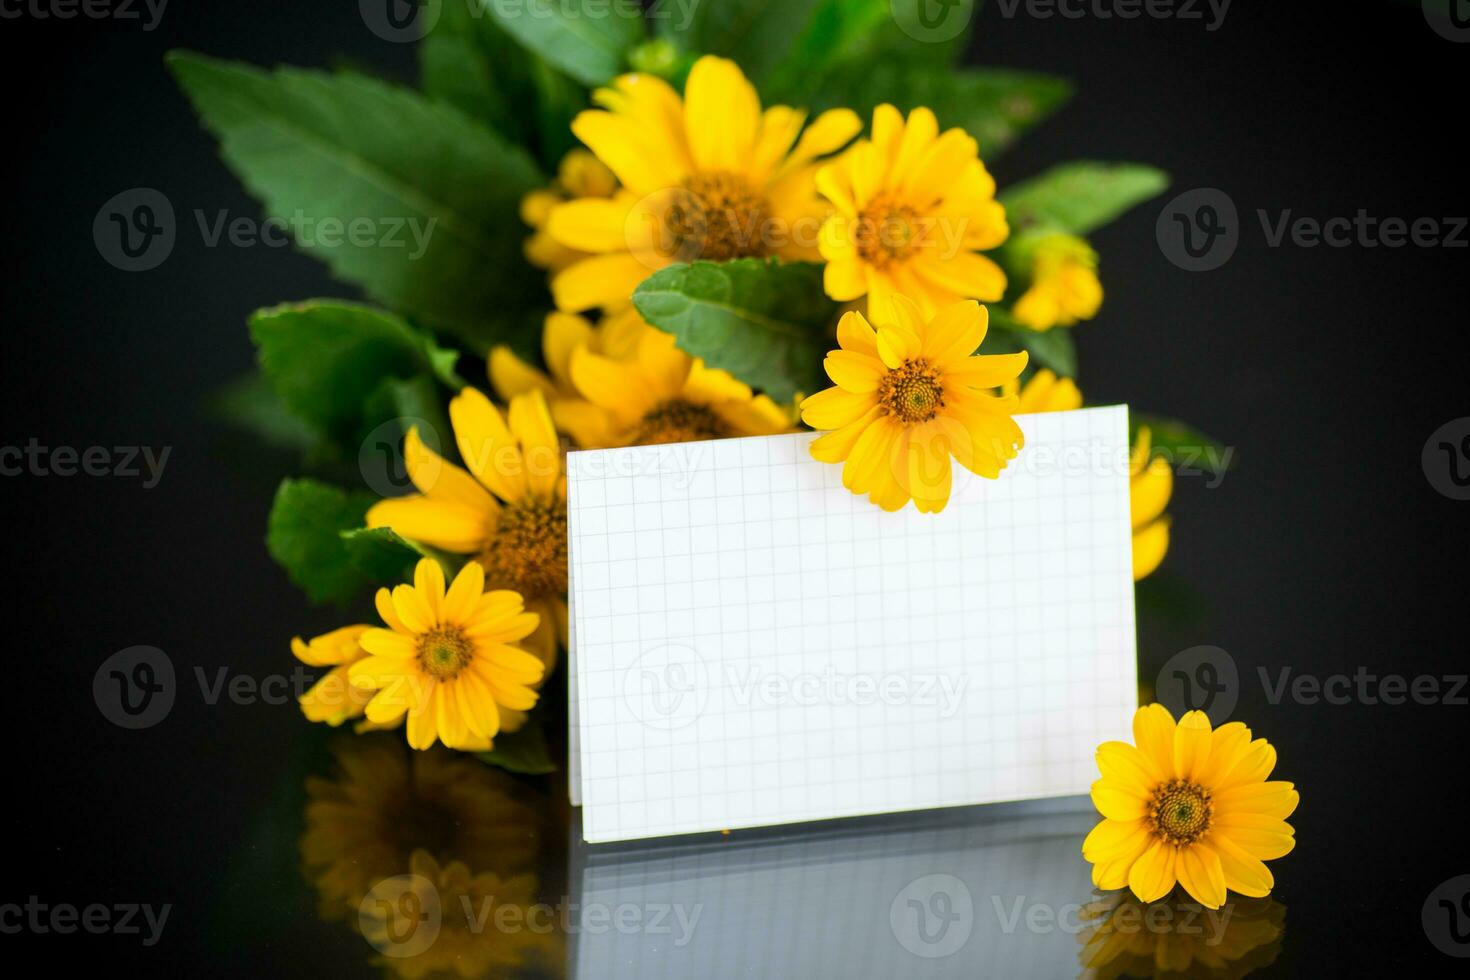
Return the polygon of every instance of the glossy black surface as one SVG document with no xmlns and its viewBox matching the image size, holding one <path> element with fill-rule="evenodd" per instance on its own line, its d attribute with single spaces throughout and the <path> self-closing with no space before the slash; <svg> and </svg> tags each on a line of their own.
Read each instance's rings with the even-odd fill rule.
<svg viewBox="0 0 1470 980">
<path fill-rule="evenodd" d="M 534 964 L 549 976 L 1074 976 L 1089 934 L 1002 927 L 1019 899 L 1057 909 L 1089 902 L 1087 868 L 1076 851 L 1091 817 L 961 811 L 773 836 L 758 834 L 604 854 L 569 848 L 568 808 L 556 779 L 507 778 L 438 754 L 415 758 L 393 737 L 355 740 L 308 726 L 293 706 L 209 700 L 194 676 L 261 679 L 293 670 L 286 640 L 346 622 L 336 610 L 311 608 L 263 551 L 263 524 L 275 483 L 297 463 L 216 428 L 200 407 L 212 390 L 250 365 L 245 315 L 279 300 L 345 293 L 310 259 L 279 249 L 204 248 L 193 234 L 158 271 L 129 276 L 100 261 L 91 222 L 104 200 L 133 186 L 160 187 L 184 210 L 257 215 L 161 67 L 163 52 L 179 45 L 259 63 L 325 64 L 337 53 L 409 80 L 413 52 L 370 35 L 352 3 L 173 1 L 155 32 L 116 22 L 23 18 L 0 21 L 5 86 L 3 445 L 172 446 L 162 480 L 6 477 L 5 803 L 0 903 L 172 907 L 155 945 L 136 934 L 0 933 L 2 947 L 70 967 L 150 967 L 245 976 L 383 975 L 384 970 L 322 881 L 333 856 L 358 875 L 397 874 L 412 847 L 502 871 L 511 904 L 704 905 L 690 944 L 651 930 L 573 936 L 504 929 L 466 956 Z M 1440 883 L 1470 872 L 1464 782 L 1469 706 L 1273 698 L 1279 676 L 1466 674 L 1465 575 L 1470 505 L 1437 494 L 1421 471 L 1421 448 L 1439 425 L 1468 414 L 1465 248 L 1271 247 L 1256 215 L 1447 217 L 1470 213 L 1463 175 L 1463 89 L 1470 49 L 1432 33 L 1416 3 L 1372 2 L 1349 8 L 1237 0 L 1217 32 L 1196 21 L 1008 18 L 998 1 L 982 12 L 974 60 L 1070 74 L 1081 86 L 1075 104 L 994 166 L 1002 185 L 1065 158 L 1140 159 L 1170 170 L 1177 190 L 1218 186 L 1233 198 L 1245 223 L 1240 251 L 1219 271 L 1190 275 L 1167 262 L 1153 239 L 1158 201 L 1096 236 L 1108 298 L 1100 319 L 1077 328 L 1087 396 L 1184 417 L 1236 448 L 1237 465 L 1217 487 L 1181 479 L 1174 501 L 1174 546 L 1163 573 L 1140 593 L 1141 677 L 1150 680 L 1173 653 L 1203 643 L 1227 649 L 1241 677 L 1235 714 L 1279 748 L 1279 774 L 1301 788 L 1296 852 L 1277 862 L 1274 901 L 1238 909 L 1230 961 L 1266 976 L 1375 975 L 1404 966 L 1438 976 L 1459 964 L 1433 946 L 1420 914 Z M 93 672 L 113 652 L 142 643 L 164 649 L 181 672 L 181 695 L 166 721 L 145 731 L 122 731 L 97 712 Z M 907 957 L 887 914 L 907 882 L 933 873 L 959 877 L 973 898 L 975 934 L 950 958 Z M 321 849 L 302 844 L 323 802 L 351 790 L 365 795 L 352 833 L 323 830 Z M 417 797 L 391 788 L 416 777 Z"/>
</svg>

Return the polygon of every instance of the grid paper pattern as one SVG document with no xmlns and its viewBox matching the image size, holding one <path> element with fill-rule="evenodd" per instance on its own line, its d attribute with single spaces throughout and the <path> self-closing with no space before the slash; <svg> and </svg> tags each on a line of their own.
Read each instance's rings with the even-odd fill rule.
<svg viewBox="0 0 1470 980">
<path fill-rule="evenodd" d="M 1084 793 L 1096 775 L 1093 752 L 1101 741 L 1125 737 L 1137 697 L 1125 406 L 1018 417 L 1028 445 L 998 480 L 983 480 L 956 466 L 954 496 L 943 514 L 885 513 L 841 486 L 840 468 L 810 458 L 812 433 L 570 454 L 569 533 L 571 549 L 574 799 L 581 799 L 585 840 L 599 842 L 928 808 Z"/>
</svg>

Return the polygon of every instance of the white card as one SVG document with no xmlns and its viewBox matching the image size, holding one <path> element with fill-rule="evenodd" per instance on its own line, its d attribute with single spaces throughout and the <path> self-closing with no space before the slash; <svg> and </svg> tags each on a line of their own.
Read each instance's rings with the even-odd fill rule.
<svg viewBox="0 0 1470 980">
<path fill-rule="evenodd" d="M 1137 700 L 1126 406 L 1018 417 L 1027 445 L 997 480 L 981 479 L 956 466 L 953 498 L 941 514 L 886 513 L 841 485 L 841 467 L 812 460 L 808 448 L 816 433 L 571 453 L 568 458 L 570 549 L 573 801 L 582 805 L 584 838 L 596 842 L 1085 793 L 1096 776 L 1094 751 L 1103 740 L 1126 738 Z"/>
</svg>

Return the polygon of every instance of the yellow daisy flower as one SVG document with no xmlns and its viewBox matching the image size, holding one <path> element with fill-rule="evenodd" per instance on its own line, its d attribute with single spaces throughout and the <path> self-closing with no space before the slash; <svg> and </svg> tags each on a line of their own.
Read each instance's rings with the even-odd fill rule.
<svg viewBox="0 0 1470 980">
<path fill-rule="evenodd" d="M 378 690 L 365 709 L 367 719 L 376 724 L 393 724 L 406 714 L 409 745 L 424 750 L 439 741 L 452 748 L 476 747 L 500 732 L 502 710 L 527 711 L 538 701 L 534 688 L 543 678 L 546 666 L 534 656 L 513 645 L 536 631 L 538 615 L 524 611 L 522 596 L 509 590 L 484 591 L 485 574 L 478 562 L 467 562 L 446 592 L 444 573 L 436 561 L 426 558 L 417 564 L 414 584 L 378 590 L 376 606 L 388 629 L 368 629 L 359 641 L 371 655 L 350 667 L 350 679 Z"/>
<path fill-rule="evenodd" d="M 552 238 L 566 247 L 594 254 L 555 275 L 551 286 L 559 309 L 570 312 L 625 307 L 633 291 L 651 272 L 677 262 L 775 256 L 791 259 L 817 259 L 817 233 L 827 209 L 814 190 L 813 176 L 819 159 L 841 148 L 861 130 L 861 120 L 850 109 L 825 112 L 803 131 L 806 112 L 779 105 L 762 110 L 758 93 L 733 61 L 706 55 L 690 70 L 683 98 L 657 76 L 636 73 L 622 76 L 593 96 L 602 109 L 584 111 L 574 120 L 573 131 L 618 178 L 624 187 L 609 200 L 588 197 L 553 208 L 546 227 Z"/>
<path fill-rule="evenodd" d="M 1035 330 L 1046 331 L 1055 326 L 1070 327 L 1080 320 L 1090 319 L 1097 314 L 1103 299 L 1103 291 L 1096 271 L 1098 262 L 1097 254 L 1083 239 L 1067 234 L 1058 233 L 1045 237 L 1036 245 L 1032 260 L 1031 285 L 1015 303 L 1012 311 L 1017 320 Z"/>
<path fill-rule="evenodd" d="M 298 636 L 291 640 L 292 653 L 303 663 L 312 667 L 329 667 L 333 668 L 299 698 L 299 704 L 306 718 L 313 722 L 324 722 L 335 728 L 350 719 L 361 717 L 373 691 L 353 684 L 349 681 L 349 670 L 352 664 L 368 655 L 359 644 L 362 634 L 373 627 L 369 625 L 354 625 L 340 628 L 307 641 Z"/>
<path fill-rule="evenodd" d="M 1003 394 L 1018 395 L 1018 413 L 1027 414 L 1080 409 L 1083 404 L 1082 394 L 1073 380 L 1069 378 L 1061 378 L 1049 369 L 1038 369 L 1023 387 L 1017 381 L 1003 387 Z"/>
<path fill-rule="evenodd" d="M 699 360 L 678 349 L 671 335 L 649 328 L 640 337 L 636 358 L 618 361 L 595 353 L 584 346 L 573 351 L 570 373 L 582 397 L 607 414 L 611 446 L 654 445 L 741 436 L 768 435 L 792 430 L 792 420 L 770 397 L 754 395 L 752 389 L 724 371 L 710 369 Z"/>
<path fill-rule="evenodd" d="M 529 870 L 538 863 L 550 816 L 540 810 L 541 802 L 499 769 L 440 747 L 423 753 L 406 749 L 402 740 L 382 734 L 340 740 L 332 748 L 335 765 L 329 779 L 311 775 L 305 782 L 306 802 L 300 849 L 304 873 L 317 890 L 319 914 L 331 920 L 356 915 L 363 898 L 376 881 L 404 873 L 415 850 L 425 850 L 444 861 L 458 860 L 477 870 L 511 874 Z"/>
<path fill-rule="evenodd" d="M 1294 829 L 1284 821 L 1296 808 L 1300 796 L 1289 782 L 1267 781 L 1276 763 L 1276 752 L 1265 739 L 1255 739 L 1244 724 L 1233 721 L 1213 730 L 1204 712 L 1188 711 L 1177 723 L 1163 705 L 1153 704 L 1139 709 L 1133 720 L 1134 744 L 1107 741 L 1096 752 L 1102 778 L 1092 785 L 1092 800 L 1104 818 L 1085 840 L 1082 855 L 1093 864 L 1093 885 L 1106 891 L 1129 887 L 1140 901 L 1152 902 L 1168 894 L 1177 883 L 1200 904 L 1215 910 L 1225 902 L 1227 889 L 1250 898 L 1269 894 L 1275 880 L 1263 862 L 1284 856 L 1294 848 Z"/>
<path fill-rule="evenodd" d="M 559 166 L 557 179 L 552 187 L 533 191 L 522 200 L 521 219 L 535 231 L 523 246 L 526 257 L 535 266 L 557 272 L 587 257 L 588 253 L 569 248 L 552 237 L 546 227 L 553 209 L 568 200 L 583 198 L 610 199 L 617 190 L 617 178 L 593 155 L 584 149 L 574 149 L 565 156 Z"/>
<path fill-rule="evenodd" d="M 1170 540 L 1170 519 L 1164 512 L 1171 498 L 1173 486 L 1173 469 L 1163 457 L 1151 458 L 1151 431 L 1144 425 L 1139 430 L 1131 461 L 1131 519 L 1133 531 L 1133 573 L 1135 581 L 1144 579 L 1156 570 L 1166 555 Z"/>
<path fill-rule="evenodd" d="M 555 664 L 558 639 L 564 645 L 567 635 L 566 481 L 559 439 L 543 393 L 536 389 L 514 397 L 505 416 L 478 389 L 466 388 L 449 404 L 457 445 L 469 471 L 449 462 L 425 446 L 416 429 L 410 430 L 403 445 L 406 469 L 419 494 L 379 501 L 366 514 L 369 527 L 390 527 L 406 539 L 456 554 L 469 554 L 482 566 L 490 589 L 508 589 L 523 595 L 528 609 L 539 616 L 539 628 L 526 644 L 551 669 Z"/>
<path fill-rule="evenodd" d="M 825 285 L 828 296 L 842 303 L 866 296 L 868 317 L 876 323 L 886 318 L 894 294 L 909 296 L 929 318 L 960 300 L 998 301 L 1006 290 L 1006 275 L 993 260 L 975 253 L 1002 245 L 1009 233 L 1004 207 L 995 200 L 995 183 L 978 156 L 978 143 L 960 128 L 940 133 L 935 113 L 924 107 L 913 110 L 906 121 L 891 104 L 875 109 L 871 136 L 817 172 L 817 187 L 836 209 L 822 227 L 820 251 L 826 262 Z"/>
<path fill-rule="evenodd" d="M 543 354 L 548 374 L 520 360 L 508 347 L 498 346 L 492 350 L 489 360 L 490 381 L 499 397 L 507 402 L 519 395 L 535 390 L 543 393 L 557 429 L 568 434 L 581 449 L 601 448 L 610 444 L 609 419 L 606 413 L 583 398 L 571 378 L 571 360 L 574 351 L 583 347 L 614 360 L 626 360 L 636 355 L 641 334 L 649 328 L 637 311 L 630 309 L 607 317 L 597 326 L 575 314 L 553 313 L 546 318 L 543 334 Z"/>
<path fill-rule="evenodd" d="M 896 511 L 912 499 L 921 512 L 939 512 L 948 503 L 952 482 L 952 457 L 977 475 L 993 478 L 1015 457 L 1025 437 L 1012 419 L 1018 400 L 988 392 L 1016 378 L 1027 364 L 1027 354 L 975 355 L 988 329 L 988 312 L 976 302 L 958 302 L 929 319 L 912 300 L 898 295 L 892 305 L 897 318 L 874 329 L 860 313 L 848 312 L 838 324 L 839 349 L 828 354 L 823 365 L 836 386 L 811 396 L 802 403 L 802 420 L 817 430 L 833 430 L 811 444 L 812 456 L 827 463 L 844 462 L 843 484 L 855 493 L 864 493 L 885 510 Z"/>
</svg>

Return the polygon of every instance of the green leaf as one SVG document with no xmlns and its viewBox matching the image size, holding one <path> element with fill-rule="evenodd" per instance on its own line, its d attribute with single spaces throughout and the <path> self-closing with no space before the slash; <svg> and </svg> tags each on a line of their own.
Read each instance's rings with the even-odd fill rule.
<svg viewBox="0 0 1470 980">
<path fill-rule="evenodd" d="M 772 54 L 773 66 L 761 80 L 761 89 L 768 99 L 798 105 L 832 108 L 845 103 L 833 97 L 835 92 L 860 91 L 865 80 L 872 72 L 895 74 L 895 69 L 922 69 L 932 74 L 954 78 L 953 64 L 968 38 L 969 27 L 937 43 L 906 33 L 894 16 L 891 0 L 821 0 L 813 9 L 804 31 L 774 41 L 771 52 L 785 52 L 778 59 Z M 948 9 L 948 15 L 969 20 L 967 11 L 957 7 Z M 940 0 L 899 0 L 908 3 L 937 4 Z M 883 83 L 898 94 L 903 88 L 890 80 Z M 884 100 L 878 97 L 867 109 Z M 968 0 L 958 0 L 962 7 Z"/>
<path fill-rule="evenodd" d="M 512 142 L 534 149 L 543 169 L 550 173 L 576 142 L 570 128 L 573 117 L 588 104 L 586 88 L 523 47 L 485 7 L 494 0 L 447 0 L 441 19 L 420 45 L 421 78 L 426 93 L 484 121 Z"/>
<path fill-rule="evenodd" d="M 357 284 L 377 302 L 454 331 L 480 351 L 524 321 L 514 314 L 547 301 L 543 277 L 531 274 L 521 253 L 518 212 L 521 198 L 544 180 L 526 152 L 455 108 L 370 78 L 287 69 L 269 73 L 247 66 L 175 51 L 168 64 L 207 125 L 220 140 L 223 158 L 275 219 L 291 229 L 300 248 L 328 263 L 339 277 Z"/>
<path fill-rule="evenodd" d="M 646 29 L 641 7 L 630 0 L 482 0 L 503 28 L 523 45 L 572 77 L 589 86 L 604 85 L 625 67 L 627 51 L 645 39 Z"/>
<path fill-rule="evenodd" d="M 211 413 L 227 424 L 256 435 L 271 445 L 306 452 L 313 450 L 319 442 L 320 435 L 288 409 L 269 380 L 261 373 L 254 371 L 227 384 L 216 391 L 209 401 Z"/>
<path fill-rule="evenodd" d="M 1012 228 L 1019 232 L 1032 225 L 1054 228 L 1077 235 L 1085 235 L 1117 218 L 1128 209 L 1161 193 L 1168 185 L 1168 176 L 1156 168 L 1137 164 L 1117 163 L 1075 162 L 1058 166 L 1038 176 L 1008 188 L 998 197 L 1006 207 Z"/>
<path fill-rule="evenodd" d="M 943 128 L 962 127 L 979 141 L 982 157 L 990 161 L 1024 133 L 1062 107 L 1069 100 L 1074 87 L 1065 79 L 1045 74 L 1004 69 L 977 69 L 953 70 L 937 66 L 887 61 L 860 65 L 835 77 L 816 101 L 816 108 L 851 107 L 869 121 L 876 105 L 890 103 L 906 113 L 922 105 L 933 110 Z"/>
<path fill-rule="evenodd" d="M 775 260 L 746 259 L 727 263 L 700 262 L 670 266 L 645 280 L 634 293 L 633 302 L 648 322 L 673 335 L 681 349 L 784 402 L 799 392 L 810 394 L 827 386 L 821 367 L 839 307 L 824 295 L 821 266 L 808 263 L 783 264 Z"/>
<path fill-rule="evenodd" d="M 304 590 L 313 601 L 346 604 L 371 583 L 350 557 L 342 532 L 361 527 L 367 510 L 375 500 L 371 494 L 347 491 L 309 479 L 287 479 L 279 486 L 268 521 L 267 545 L 271 555 L 287 572 L 293 582 Z"/>
<path fill-rule="evenodd" d="M 514 773 L 533 775 L 538 775 L 556 772 L 558 768 L 551 758 L 546 736 L 538 715 L 533 714 L 518 732 L 498 734 L 494 739 L 491 751 L 477 754 L 478 759 Z"/>
<path fill-rule="evenodd" d="M 397 316 L 362 305 L 328 300 L 316 300 L 257 311 L 250 320 L 251 335 L 257 346 L 260 365 L 288 410 L 326 437 L 343 444 L 360 436 L 365 426 L 389 416 L 370 418 L 366 411 L 369 400 L 388 379 L 409 380 L 419 376 L 432 377 L 456 390 L 465 384 L 453 370 L 457 354 L 437 347 L 432 340 Z"/>
<path fill-rule="evenodd" d="M 1030 367 L 1035 368 L 1049 368 L 1060 376 L 1076 378 L 1078 362 L 1073 336 L 1068 328 L 1057 328 L 1047 331 L 1036 331 L 1018 322 L 1005 310 L 995 305 L 989 305 L 990 329 L 980 351 L 986 354 L 1011 353 L 1026 350 L 1031 354 Z"/>
<path fill-rule="evenodd" d="M 451 581 L 465 562 L 465 557 L 451 555 L 408 541 L 389 528 L 358 528 L 341 533 L 344 550 L 348 560 L 372 586 L 385 586 L 412 581 L 414 569 L 422 558 L 431 558 L 439 562 L 444 569 L 447 579 Z"/>
<path fill-rule="evenodd" d="M 488 124 L 512 142 L 525 144 L 531 141 L 533 115 L 525 110 L 536 99 L 531 77 L 532 56 L 483 9 L 484 0 L 445 0 L 438 21 L 419 46 L 421 82 L 425 92 Z"/>
<path fill-rule="evenodd" d="M 697 3 L 686 11 L 679 4 L 667 0 L 651 13 L 660 35 L 676 40 L 684 50 L 730 58 L 736 61 L 751 80 L 760 86 L 783 59 L 798 46 L 798 40 L 807 34 L 815 13 L 821 8 L 836 5 L 827 0 L 727 0 Z"/>
<path fill-rule="evenodd" d="M 1178 469 L 1196 469 L 1213 476 L 1221 476 L 1230 468 L 1235 450 L 1179 420 L 1134 411 L 1130 415 L 1131 435 L 1136 443 L 1139 427 L 1147 425 L 1151 431 L 1152 455 L 1165 457 Z"/>
</svg>

